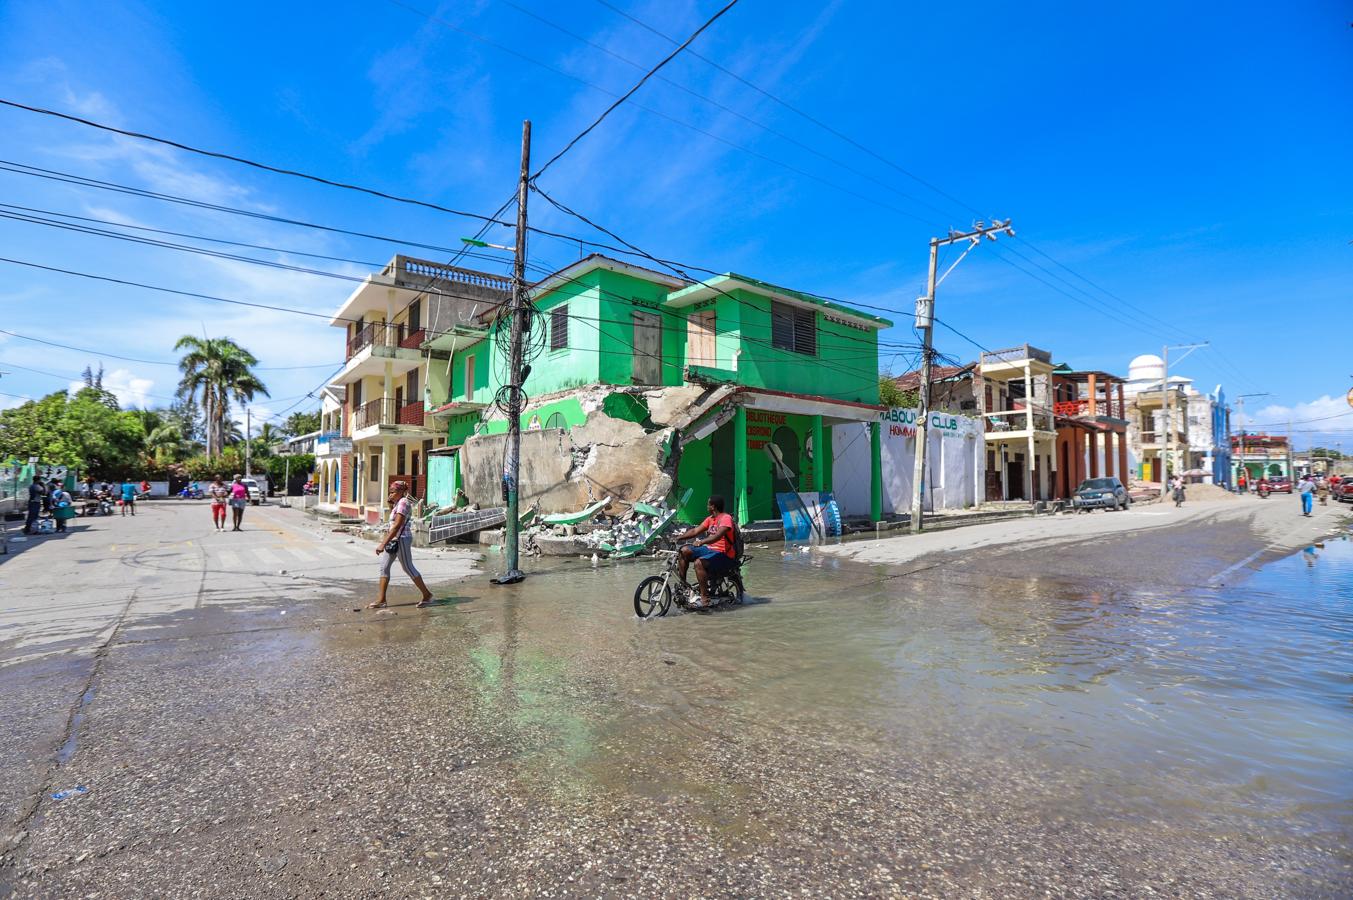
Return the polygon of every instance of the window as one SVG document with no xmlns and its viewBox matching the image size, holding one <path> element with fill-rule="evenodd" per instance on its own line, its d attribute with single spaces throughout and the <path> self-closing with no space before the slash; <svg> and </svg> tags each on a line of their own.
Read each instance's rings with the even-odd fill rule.
<svg viewBox="0 0 1353 900">
<path fill-rule="evenodd" d="M 409 371 L 406 376 L 406 389 L 405 394 L 407 402 L 414 403 L 421 399 L 420 394 L 420 373 L 419 369 L 415 368 Z"/>
<path fill-rule="evenodd" d="M 816 312 L 810 309 L 803 309 L 772 301 L 771 306 L 772 344 L 774 348 L 812 356 L 816 355 L 817 345 Z"/>
<path fill-rule="evenodd" d="M 466 356 L 464 370 L 464 396 L 467 401 L 472 400 L 474 395 L 475 361 L 476 357 L 474 355 Z"/>
<path fill-rule="evenodd" d="M 380 465 L 380 456 L 374 454 L 370 456 L 370 462 L 368 472 L 369 481 L 374 483 L 379 481 Z"/>
<path fill-rule="evenodd" d="M 398 444 L 396 450 L 396 475 L 406 475 L 406 446 L 403 444 Z"/>
<path fill-rule="evenodd" d="M 567 304 L 561 304 L 550 311 L 550 350 L 556 350 L 568 348 L 568 327 L 569 321 Z"/>
</svg>

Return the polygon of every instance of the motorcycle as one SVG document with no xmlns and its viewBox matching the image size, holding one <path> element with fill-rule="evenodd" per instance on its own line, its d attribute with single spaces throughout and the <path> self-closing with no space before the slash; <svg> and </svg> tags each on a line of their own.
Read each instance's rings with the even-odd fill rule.
<svg viewBox="0 0 1353 900">
<path fill-rule="evenodd" d="M 666 559 L 664 574 L 648 576 L 639 583 L 634 594 L 634 607 L 636 615 L 644 619 L 666 616 L 674 602 L 680 608 L 702 610 L 707 608 L 699 605 L 700 597 L 698 587 L 683 585 L 678 574 L 680 556 L 678 551 L 658 550 L 655 555 Z M 708 586 L 710 607 L 739 604 L 744 599 L 745 591 L 740 569 L 746 558 L 736 560 L 732 570 L 723 575 L 709 578 Z"/>
<path fill-rule="evenodd" d="M 206 495 L 199 487 L 190 486 L 182 489 L 177 496 L 181 499 L 192 499 L 197 500 L 204 499 Z"/>
<path fill-rule="evenodd" d="M 1257 491 L 1260 499 L 1266 499 L 1269 495 L 1270 491 L 1268 485 L 1261 483 Z"/>
</svg>

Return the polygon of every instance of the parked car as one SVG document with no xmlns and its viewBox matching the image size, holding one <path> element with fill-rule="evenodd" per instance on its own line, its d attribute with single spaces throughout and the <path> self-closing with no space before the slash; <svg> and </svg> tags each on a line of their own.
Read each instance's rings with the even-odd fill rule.
<svg viewBox="0 0 1353 900">
<path fill-rule="evenodd" d="M 1293 493 L 1293 486 L 1290 477 L 1278 475 L 1268 477 L 1269 492 L 1281 492 L 1291 494 Z"/>
<path fill-rule="evenodd" d="M 251 477 L 244 477 L 241 482 L 248 491 L 249 501 L 251 505 L 258 505 L 263 502 L 263 493 L 257 481 Z"/>
<path fill-rule="evenodd" d="M 1079 512 L 1100 508 L 1111 510 L 1126 509 L 1132 501 L 1121 481 L 1115 477 L 1090 478 L 1080 484 L 1074 493 L 1072 499 L 1073 508 Z"/>
<path fill-rule="evenodd" d="M 1353 480 L 1345 478 L 1337 482 L 1331 481 L 1331 493 L 1334 498 L 1339 501 L 1353 503 Z"/>
</svg>

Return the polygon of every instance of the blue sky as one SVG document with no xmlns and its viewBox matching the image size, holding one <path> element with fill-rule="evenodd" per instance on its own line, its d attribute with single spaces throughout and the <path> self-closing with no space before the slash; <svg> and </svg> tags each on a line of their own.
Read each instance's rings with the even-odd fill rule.
<svg viewBox="0 0 1353 900">
<path fill-rule="evenodd" d="M 986 348 L 1033 343 L 1072 365 L 1125 373 L 1130 358 L 1172 344 L 1210 340 L 1176 371 L 1231 395 L 1269 392 L 1246 403 L 1250 423 L 1295 422 L 1300 443 L 1353 439 L 1348 324 L 1353 267 L 1353 36 L 1347 4 L 1134 4 L 1119 9 L 1070 3 L 949 5 L 742 0 L 694 44 L 697 51 L 873 151 L 867 154 L 694 57 L 681 56 L 540 179 L 544 189 L 655 254 L 892 310 L 900 323 L 923 286 L 927 238 L 981 218 L 1012 217 L 1019 237 L 975 250 L 940 289 L 937 315 Z M 12 0 L 0 6 L 0 95 L 288 167 L 487 214 L 513 191 L 522 118 L 534 121 L 536 161 L 544 161 L 639 77 L 672 47 L 595 0 L 442 3 L 420 0 L 305 5 L 237 3 L 225 6 Z M 102 351 L 111 382 L 126 401 L 159 405 L 174 392 L 174 369 L 110 356 L 171 361 L 173 340 L 188 332 L 231 336 L 259 355 L 273 399 L 258 403 L 260 418 L 282 411 L 319 384 L 342 357 L 342 334 L 320 320 L 149 293 L 0 263 L 0 314 L 6 330 Z M 0 159 L 284 216 L 450 247 L 476 228 L 473 222 L 191 155 L 11 109 L 0 109 Z M 349 282 L 151 248 L 0 218 L 0 256 L 241 299 L 331 313 L 351 289 Z M 400 248 L 0 172 L 0 202 L 344 258 L 345 264 L 252 250 L 253 255 L 359 276 Z M 0 336 L 0 392 L 38 397 L 101 358 Z M 662 31 L 685 38 L 718 3 L 607 0 Z M 534 238 L 531 262 L 551 268 L 576 259 L 576 245 Z M 534 202 L 532 224 L 593 238 L 585 226 Z M 978 348 L 940 328 L 940 350 L 970 360 Z"/>
</svg>

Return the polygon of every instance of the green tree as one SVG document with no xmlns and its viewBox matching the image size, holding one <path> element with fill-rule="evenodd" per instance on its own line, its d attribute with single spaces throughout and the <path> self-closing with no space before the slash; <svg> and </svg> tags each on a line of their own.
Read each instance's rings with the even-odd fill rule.
<svg viewBox="0 0 1353 900">
<path fill-rule="evenodd" d="M 299 412 L 293 413 L 284 421 L 283 430 L 287 436 L 293 437 L 314 432 L 320 430 L 321 413 L 317 410 L 310 412 Z"/>
<path fill-rule="evenodd" d="M 206 423 L 206 441 L 208 457 L 218 453 L 226 446 L 231 401 L 248 404 L 258 395 L 269 396 L 268 390 L 251 369 L 259 362 L 253 355 L 228 338 L 201 338 L 186 334 L 175 344 L 175 350 L 186 351 L 179 363 L 182 376 L 179 388 L 181 396 L 201 405 Z"/>
<path fill-rule="evenodd" d="M 69 466 L 98 477 L 119 478 L 130 477 L 142 471 L 141 454 L 147 437 L 137 412 L 122 411 L 113 395 L 99 388 L 85 387 L 72 396 L 61 391 L 0 413 L 0 457 L 23 459 L 36 455 L 43 463 Z"/>
<path fill-rule="evenodd" d="M 919 402 L 919 395 L 917 390 L 902 390 L 897 384 L 893 376 L 885 374 L 880 377 L 879 386 L 880 404 L 887 407 L 907 407 L 916 406 Z"/>
</svg>

